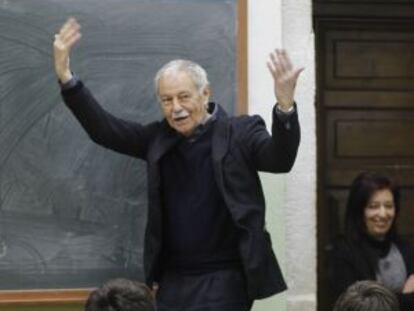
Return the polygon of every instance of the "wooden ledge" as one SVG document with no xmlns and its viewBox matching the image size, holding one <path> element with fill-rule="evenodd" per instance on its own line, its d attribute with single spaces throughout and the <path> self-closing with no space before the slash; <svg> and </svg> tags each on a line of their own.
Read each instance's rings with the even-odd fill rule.
<svg viewBox="0 0 414 311">
<path fill-rule="evenodd" d="M 30 305 L 34 304 L 38 305 L 57 304 L 74 304 L 78 303 L 81 304 L 85 302 L 88 297 L 89 293 L 94 289 L 89 288 L 87 289 L 59 289 L 37 290 L 6 290 L 0 291 L 0 306 L 9 305 Z"/>
</svg>

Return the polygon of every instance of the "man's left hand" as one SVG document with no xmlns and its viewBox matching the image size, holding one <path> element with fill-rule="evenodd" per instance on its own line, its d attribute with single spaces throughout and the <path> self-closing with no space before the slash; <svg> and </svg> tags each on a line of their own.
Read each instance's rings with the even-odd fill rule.
<svg viewBox="0 0 414 311">
<path fill-rule="evenodd" d="M 271 73 L 274 80 L 274 90 L 277 101 L 281 110 L 286 112 L 290 110 L 294 103 L 294 94 L 297 81 L 300 74 L 304 69 L 303 67 L 299 68 L 295 68 L 292 64 L 289 57 L 287 53 L 284 49 L 277 49 L 270 54 L 270 59 L 267 63 L 268 68 Z"/>
</svg>

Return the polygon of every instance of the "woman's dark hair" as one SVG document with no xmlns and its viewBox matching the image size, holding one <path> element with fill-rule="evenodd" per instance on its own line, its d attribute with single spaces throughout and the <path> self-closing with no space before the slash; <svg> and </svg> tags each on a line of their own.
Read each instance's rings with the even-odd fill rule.
<svg viewBox="0 0 414 311">
<path fill-rule="evenodd" d="M 392 192 L 396 211 L 396 217 L 398 216 L 400 208 L 400 195 L 398 187 L 393 183 L 391 179 L 384 175 L 373 172 L 363 172 L 355 178 L 351 186 L 346 208 L 345 217 L 345 235 L 348 240 L 356 242 L 367 237 L 366 227 L 364 220 L 364 210 L 372 196 L 376 191 L 381 190 L 388 189 Z M 395 219 L 389 231 L 385 237 L 392 240 L 398 237 L 395 223 Z"/>
</svg>

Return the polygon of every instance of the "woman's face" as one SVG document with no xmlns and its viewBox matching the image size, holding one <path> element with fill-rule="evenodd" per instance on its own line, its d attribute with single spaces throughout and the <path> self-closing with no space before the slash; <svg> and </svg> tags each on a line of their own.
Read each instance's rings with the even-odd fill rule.
<svg viewBox="0 0 414 311">
<path fill-rule="evenodd" d="M 377 239 L 383 239 L 389 231 L 392 225 L 395 218 L 396 210 L 395 212 L 394 198 L 392 193 L 389 189 L 377 190 L 379 191 L 374 192 L 364 210 L 364 220 L 366 228 L 368 235 Z"/>
</svg>

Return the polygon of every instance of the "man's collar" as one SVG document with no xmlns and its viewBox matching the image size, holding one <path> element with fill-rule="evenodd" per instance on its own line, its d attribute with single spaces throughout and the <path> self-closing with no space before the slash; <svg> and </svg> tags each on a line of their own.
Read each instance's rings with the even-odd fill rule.
<svg viewBox="0 0 414 311">
<path fill-rule="evenodd" d="M 207 110 L 208 114 L 201 124 L 198 125 L 195 129 L 193 134 L 186 138 L 188 142 L 193 142 L 195 141 L 208 130 L 217 119 L 217 118 L 219 114 L 219 106 L 212 102 L 209 102 Z"/>
</svg>

